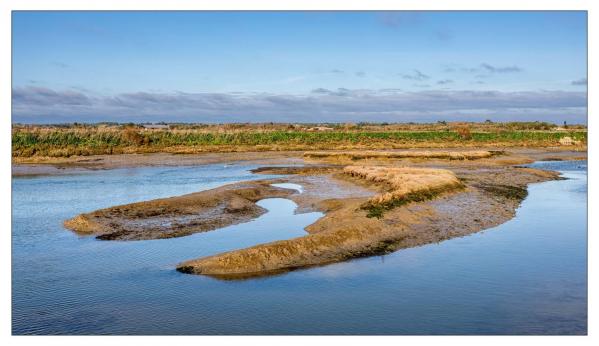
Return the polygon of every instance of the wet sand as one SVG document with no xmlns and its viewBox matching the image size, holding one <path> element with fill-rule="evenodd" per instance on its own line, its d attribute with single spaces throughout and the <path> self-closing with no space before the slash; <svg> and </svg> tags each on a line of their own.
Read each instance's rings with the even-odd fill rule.
<svg viewBox="0 0 599 346">
<path fill-rule="evenodd" d="M 195 154 L 173 154 L 167 153 L 133 154 L 99 155 L 79 157 L 75 156 L 67 158 L 17 159 L 13 158 L 12 171 L 13 176 L 64 174 L 76 173 L 87 170 L 98 170 L 141 167 L 164 166 L 191 166 L 221 163 L 225 164 L 242 163 L 266 165 L 284 164 L 283 165 L 303 164 L 302 156 L 304 152 L 282 152 L 207 153 Z"/>
</svg>

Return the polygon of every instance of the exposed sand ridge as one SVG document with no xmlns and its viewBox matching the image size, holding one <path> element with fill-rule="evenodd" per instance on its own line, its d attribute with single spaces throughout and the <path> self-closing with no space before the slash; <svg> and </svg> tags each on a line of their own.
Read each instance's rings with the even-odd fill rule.
<svg viewBox="0 0 599 346">
<path fill-rule="evenodd" d="M 463 187 L 462 183 L 458 179 L 450 170 L 441 169 L 402 167 L 358 166 L 349 166 L 344 168 L 343 172 L 353 177 L 358 177 L 373 182 L 387 184 L 391 191 L 375 196 L 368 201 L 371 206 L 388 206 L 391 204 L 400 204 L 416 199 L 420 196 L 423 199 L 430 198 L 441 192 Z"/>
<path fill-rule="evenodd" d="M 135 240 L 169 238 L 189 235 L 194 233 L 208 231 L 239 223 L 249 221 L 267 211 L 254 203 L 261 199 L 279 197 L 289 197 L 295 190 L 272 186 L 269 181 L 259 181 L 231 184 L 210 190 L 174 197 L 134 203 L 97 210 L 90 213 L 81 214 L 64 222 L 64 226 L 80 234 L 96 235 L 99 240 Z"/>
</svg>

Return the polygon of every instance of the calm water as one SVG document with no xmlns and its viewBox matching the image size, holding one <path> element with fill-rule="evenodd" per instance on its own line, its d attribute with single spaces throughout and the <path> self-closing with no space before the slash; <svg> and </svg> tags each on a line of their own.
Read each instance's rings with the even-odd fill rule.
<svg viewBox="0 0 599 346">
<path fill-rule="evenodd" d="M 294 214 L 295 204 L 287 199 L 267 199 L 259 203 L 270 211 L 253 221 L 211 232 L 173 239 L 130 242 L 108 242 L 77 236 L 61 227 L 62 221 L 79 213 L 123 203 L 176 195 L 211 188 L 234 181 L 265 178 L 247 172 L 254 167 L 213 165 L 199 167 L 153 168 L 101 171 L 75 175 L 13 179 L 12 262 L 13 334 L 585 334 L 587 329 L 587 185 L 586 162 L 549 162 L 534 164 L 539 167 L 558 169 L 569 179 L 532 185 L 515 219 L 495 228 L 466 237 L 397 252 L 387 256 L 367 258 L 265 278 L 242 281 L 222 281 L 206 277 L 181 274 L 173 270 L 178 262 L 263 242 L 305 235 L 303 228 L 319 218 L 321 213 Z"/>
</svg>

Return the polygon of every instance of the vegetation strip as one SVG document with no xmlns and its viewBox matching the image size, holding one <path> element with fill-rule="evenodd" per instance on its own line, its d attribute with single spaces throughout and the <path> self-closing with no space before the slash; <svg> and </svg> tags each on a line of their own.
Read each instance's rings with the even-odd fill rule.
<svg viewBox="0 0 599 346">
<path fill-rule="evenodd" d="M 479 146 L 487 144 L 497 146 L 559 146 L 561 140 L 567 137 L 572 139 L 572 143 L 586 144 L 587 138 L 586 128 L 579 126 L 560 130 L 554 125 L 542 123 L 505 123 L 479 124 L 473 123 L 458 125 L 440 124 L 401 124 L 387 125 L 377 124 L 363 125 L 339 124 L 328 127 L 312 127 L 293 124 L 251 124 L 211 125 L 173 125 L 164 129 L 153 129 L 132 124 L 126 125 L 107 124 L 97 125 L 70 125 L 60 126 L 12 125 L 12 154 L 14 158 L 84 156 L 106 154 L 168 152 L 177 153 L 252 151 L 325 150 L 336 148 L 380 149 L 387 148 Z"/>
</svg>

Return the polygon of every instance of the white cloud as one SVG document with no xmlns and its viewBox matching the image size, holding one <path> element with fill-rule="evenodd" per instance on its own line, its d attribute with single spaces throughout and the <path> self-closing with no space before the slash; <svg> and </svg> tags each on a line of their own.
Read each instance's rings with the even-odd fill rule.
<svg viewBox="0 0 599 346">
<path fill-rule="evenodd" d="M 145 92 L 125 93 L 110 96 L 96 96 L 70 90 L 59 91 L 31 86 L 13 89 L 13 122 L 20 122 L 129 121 L 216 122 L 300 122 L 373 121 L 429 121 L 459 119 L 483 120 L 494 114 L 496 120 L 537 120 L 561 122 L 564 118 L 571 122 L 586 122 L 586 111 L 587 101 L 585 92 L 559 91 L 529 91 L 515 92 L 456 90 L 432 90 L 407 92 L 396 89 L 349 89 L 341 88 L 334 90 L 319 88 L 306 95 L 262 93 L 172 93 Z"/>
</svg>

